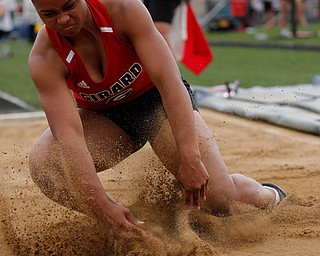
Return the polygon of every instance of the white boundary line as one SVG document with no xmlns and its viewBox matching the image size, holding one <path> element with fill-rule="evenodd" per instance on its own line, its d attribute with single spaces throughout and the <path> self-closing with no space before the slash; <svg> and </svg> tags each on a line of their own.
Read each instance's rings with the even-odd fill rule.
<svg viewBox="0 0 320 256">
<path fill-rule="evenodd" d="M 30 112 L 14 113 L 4 114 L 0 114 L 0 120 L 11 120 L 22 119 L 39 118 L 44 118 L 45 116 L 44 112 L 42 111 L 36 111 L 34 112 Z"/>
<path fill-rule="evenodd" d="M 2 91 L 0 91 L 0 98 L 1 98 L 6 101 L 19 107 L 24 109 L 28 111 L 34 111 L 35 109 L 34 107 L 28 104 L 24 101 L 17 97 L 11 95 Z"/>
</svg>

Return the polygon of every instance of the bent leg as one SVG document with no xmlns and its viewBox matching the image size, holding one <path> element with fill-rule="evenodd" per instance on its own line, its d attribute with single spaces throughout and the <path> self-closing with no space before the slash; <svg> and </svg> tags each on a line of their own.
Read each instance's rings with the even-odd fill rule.
<svg viewBox="0 0 320 256">
<path fill-rule="evenodd" d="M 45 195 L 54 201 L 62 205 L 77 211 L 88 214 L 81 207 L 72 194 L 72 190 L 62 167 L 58 144 L 55 140 L 49 128 L 41 135 L 41 136 L 32 149 L 30 153 L 29 162 L 31 177 Z M 85 137 L 87 142 L 87 145 L 93 159 L 97 171 L 103 171 L 115 165 L 132 153 L 132 143 L 127 134 L 107 118 L 93 111 L 84 110 L 79 112 L 83 123 Z"/>
<path fill-rule="evenodd" d="M 241 202 L 253 205 L 260 208 L 264 208 L 275 202 L 275 193 L 268 189 L 264 188 L 261 184 L 250 178 L 240 174 L 229 174 L 226 166 L 223 160 L 213 135 L 198 112 L 194 110 L 199 144 L 202 160 L 207 170 L 209 177 L 208 189 L 206 193 L 207 197 L 206 205 L 211 212 L 215 214 L 223 214 L 228 213 L 230 203 L 235 202 Z M 179 161 L 177 149 L 175 143 L 170 126 L 167 120 L 166 120 L 156 138 L 151 144 L 156 154 L 170 172 L 177 177 L 177 173 L 179 169 Z"/>
</svg>

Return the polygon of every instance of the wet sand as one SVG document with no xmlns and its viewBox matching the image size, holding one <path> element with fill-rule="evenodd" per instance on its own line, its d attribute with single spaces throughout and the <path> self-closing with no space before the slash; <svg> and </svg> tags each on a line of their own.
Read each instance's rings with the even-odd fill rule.
<svg viewBox="0 0 320 256">
<path fill-rule="evenodd" d="M 58 205 L 46 198 L 32 182 L 28 168 L 28 153 L 32 145 L 47 125 L 44 119 L 17 121 L 0 121 L 0 157 L 0 255 L 166 255 L 170 256 L 183 255 L 203 255 L 254 256 L 271 255 L 276 256 L 285 255 L 296 256 L 300 255 L 313 256 L 319 255 L 320 247 L 320 176 L 319 153 L 320 141 L 319 137 L 293 131 L 271 125 L 245 120 L 234 116 L 226 115 L 203 109 L 202 114 L 215 135 L 219 146 L 231 173 L 239 172 L 261 181 L 272 181 L 285 188 L 289 195 L 277 208 L 270 211 L 260 211 L 247 206 L 237 205 L 231 217 L 215 217 L 202 212 L 184 210 L 176 198 L 180 196 L 172 177 L 161 166 L 148 145 L 125 161 L 114 168 L 99 174 L 104 187 L 112 196 L 131 209 L 137 217 L 145 221 L 145 228 L 149 235 L 144 241 L 133 237 L 127 237 L 116 243 L 109 231 L 103 228 L 100 223 L 86 216 L 76 213 Z"/>
</svg>

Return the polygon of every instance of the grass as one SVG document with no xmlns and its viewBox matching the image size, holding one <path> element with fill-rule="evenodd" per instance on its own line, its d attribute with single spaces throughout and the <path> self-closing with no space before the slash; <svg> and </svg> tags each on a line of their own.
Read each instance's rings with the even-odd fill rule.
<svg viewBox="0 0 320 256">
<path fill-rule="evenodd" d="M 30 43 L 23 41 L 15 41 L 11 48 L 14 53 L 14 58 L 0 58 L 0 73 L 1 71 L 0 80 L 0 90 L 22 99 L 31 105 L 39 108 L 39 104 L 37 91 L 30 78 L 28 69 L 27 60 L 31 47 Z"/>
<path fill-rule="evenodd" d="M 289 85 L 304 83 L 311 83 L 312 76 L 316 74 L 320 74 L 320 59 L 318 56 L 318 52 L 274 49 L 266 49 L 231 47 L 213 47 L 214 61 L 198 76 L 193 74 L 181 65 L 181 72 L 191 84 L 204 85 L 210 86 L 220 84 L 227 82 L 232 82 L 237 79 L 240 80 L 240 87 L 251 87 L 257 85 L 266 86 Z"/>
<path fill-rule="evenodd" d="M 277 27 L 265 30 L 260 27 L 255 27 L 255 33 L 251 34 L 242 32 L 232 31 L 227 31 L 219 32 L 215 31 L 206 33 L 207 38 L 212 44 L 212 50 L 214 54 L 214 60 L 205 70 L 200 76 L 195 76 L 180 64 L 181 71 L 191 84 L 206 85 L 210 86 L 227 82 L 231 82 L 238 79 L 241 87 L 251 87 L 257 85 L 266 86 L 289 85 L 303 83 L 311 83 L 313 75 L 320 74 L 320 58 L 318 58 L 318 51 L 280 49 L 275 47 L 264 48 L 254 47 L 249 48 L 239 47 L 225 47 L 219 46 L 221 42 L 231 42 L 250 43 L 256 46 L 268 45 L 293 46 L 315 46 L 320 47 L 320 23 L 310 23 L 309 28 L 313 36 L 306 38 L 296 38 L 288 39 L 280 37 L 280 29 Z M 256 34 L 263 33 L 267 36 L 265 40 L 256 40 Z"/>
<path fill-rule="evenodd" d="M 189 71 L 183 65 L 179 64 L 182 75 L 192 84 L 211 86 L 240 79 L 240 87 L 251 87 L 257 85 L 266 86 L 289 85 L 303 83 L 311 83 L 312 76 L 316 74 L 320 74 L 320 60 L 318 52 L 314 51 L 265 48 L 222 47 L 213 45 L 212 50 L 214 54 L 214 61 L 206 68 L 204 72 L 197 76 Z M 12 46 L 15 57 L 7 59 L 0 59 L 0 90 L 21 98 L 31 105 L 39 108 L 38 94 L 30 78 L 27 65 L 27 58 L 32 45 L 25 41 L 16 41 Z M 210 32 L 206 34 L 209 40 L 214 40 L 240 42 L 256 42 L 253 34 L 240 33 L 232 31 L 230 32 Z M 268 35 L 266 42 L 276 42 L 309 45 L 319 44 L 319 38 L 314 37 L 310 38 L 282 39 L 278 36 L 279 29 L 276 28 L 265 31 Z M 312 31 L 320 31 L 320 25 L 316 24 L 311 26 Z"/>
<path fill-rule="evenodd" d="M 313 45 L 319 45 L 320 27 L 320 23 L 311 23 L 308 28 L 311 33 L 312 31 L 312 36 L 306 38 L 302 38 L 296 37 L 298 38 L 287 39 L 280 36 L 280 31 L 279 27 L 274 27 L 267 30 L 257 26 L 254 30 L 254 33 L 237 32 L 233 31 L 215 32 L 207 33 L 208 40 L 219 41 L 234 41 L 241 42 L 272 43 L 294 44 Z M 256 35 L 260 33 L 263 33 L 267 35 L 266 40 L 257 40 Z M 297 31 L 302 30 L 298 27 Z"/>
</svg>

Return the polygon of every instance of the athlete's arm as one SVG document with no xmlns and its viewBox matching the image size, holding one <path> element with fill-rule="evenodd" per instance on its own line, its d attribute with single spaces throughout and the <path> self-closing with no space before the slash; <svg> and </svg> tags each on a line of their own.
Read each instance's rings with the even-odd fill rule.
<svg viewBox="0 0 320 256">
<path fill-rule="evenodd" d="M 199 206 L 200 191 L 204 188 L 209 175 L 202 163 L 197 140 L 194 115 L 188 93 L 187 93 L 181 80 L 181 76 L 175 60 L 169 48 L 164 40 L 154 26 L 153 22 L 147 10 L 141 2 L 137 0 L 123 0 L 118 7 L 110 10 L 115 25 L 120 37 L 131 42 L 134 46 L 150 77 L 157 87 L 161 95 L 166 112 L 174 134 L 175 139 L 178 149 L 181 163 L 180 170 L 180 181 L 185 188 L 188 203 L 193 196 L 195 205 Z M 110 0 L 107 2 L 118 2 L 115 0 Z"/>
<path fill-rule="evenodd" d="M 111 224 L 117 229 L 134 229 L 134 219 L 129 210 L 112 202 L 107 196 L 97 175 L 93 160 L 86 145 L 82 123 L 73 99 L 66 84 L 65 78 L 68 73 L 67 68 L 53 47 L 44 28 L 42 28 L 39 33 L 36 41 L 29 57 L 29 65 L 30 73 L 39 93 L 40 101 L 47 118 L 52 133 L 59 146 L 61 156 L 65 174 L 71 183 L 72 193 L 77 199 L 78 203 L 84 206 L 84 212 L 98 218 L 108 226 Z M 128 219 L 132 222 L 131 224 Z"/>
</svg>

